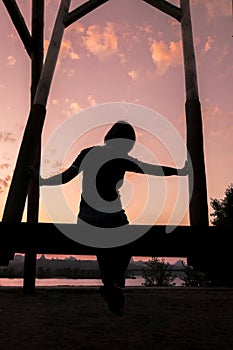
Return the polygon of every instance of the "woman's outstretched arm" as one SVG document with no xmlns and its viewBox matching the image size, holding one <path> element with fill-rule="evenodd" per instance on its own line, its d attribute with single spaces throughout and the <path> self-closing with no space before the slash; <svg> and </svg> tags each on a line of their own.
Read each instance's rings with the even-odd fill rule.
<svg viewBox="0 0 233 350">
<path fill-rule="evenodd" d="M 81 151 L 71 166 L 64 171 L 48 178 L 43 178 L 39 175 L 39 171 L 32 166 L 28 166 L 28 173 L 34 181 L 39 182 L 40 187 L 41 186 L 55 186 L 64 184 L 70 181 L 79 174 L 82 169 L 81 170 L 81 165 L 84 158 L 91 148 L 89 148 Z"/>
<path fill-rule="evenodd" d="M 188 175 L 188 163 L 187 160 L 182 168 L 175 168 L 166 166 L 156 165 L 153 164 L 140 162 L 140 164 L 137 171 L 135 168 L 136 172 L 143 173 L 148 175 L 161 176 L 171 176 L 173 175 L 184 176 Z"/>
<path fill-rule="evenodd" d="M 39 182 L 39 185 L 42 186 L 54 186 L 64 184 L 68 182 L 78 175 L 79 172 L 77 168 L 72 165 L 68 168 L 68 169 L 60 173 L 55 175 L 48 178 L 42 178 L 39 174 L 38 170 L 31 166 L 28 167 L 28 171 L 29 175 L 34 179 L 32 180 Z"/>
</svg>

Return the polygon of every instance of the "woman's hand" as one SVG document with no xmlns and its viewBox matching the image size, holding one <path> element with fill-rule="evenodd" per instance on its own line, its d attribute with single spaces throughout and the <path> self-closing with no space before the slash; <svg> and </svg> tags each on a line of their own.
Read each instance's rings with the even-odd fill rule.
<svg viewBox="0 0 233 350">
<path fill-rule="evenodd" d="M 189 172 L 188 165 L 188 161 L 186 161 L 183 168 L 179 169 L 178 170 L 178 175 L 181 176 L 187 176 Z"/>
<path fill-rule="evenodd" d="M 40 184 L 41 186 L 43 183 L 43 178 L 40 177 L 39 172 L 36 168 L 32 166 L 28 166 L 27 168 L 27 172 L 28 174 L 32 179 L 34 181 Z"/>
</svg>

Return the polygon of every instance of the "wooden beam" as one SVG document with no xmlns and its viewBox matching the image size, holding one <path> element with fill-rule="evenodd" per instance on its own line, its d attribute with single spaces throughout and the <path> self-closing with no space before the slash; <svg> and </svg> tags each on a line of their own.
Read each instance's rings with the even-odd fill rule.
<svg viewBox="0 0 233 350">
<path fill-rule="evenodd" d="M 31 109 L 32 107 L 34 98 L 43 65 L 44 49 L 44 0 L 32 0 L 32 19 L 31 23 L 32 43 L 31 66 Z M 33 295 L 35 292 L 36 270 L 36 264 L 37 254 L 32 250 L 25 252 L 24 265 L 24 284 L 23 286 L 24 294 Z M 27 222 L 29 223 L 33 222 L 38 224 L 39 204 L 39 183 L 31 180 L 29 184 L 28 192 L 27 211 Z M 40 167 L 41 147 L 41 142 L 39 142 L 35 156 L 34 165 L 39 171 Z"/>
<path fill-rule="evenodd" d="M 20 37 L 29 56 L 31 56 L 32 50 L 32 43 L 31 36 L 28 30 L 27 26 L 15 0 L 2 0 L 7 10 L 16 29 Z"/>
<path fill-rule="evenodd" d="M 65 28 L 64 23 L 64 19 L 68 12 L 71 0 L 61 0 L 60 8 L 59 8 L 56 20 L 51 38 L 46 56 L 45 61 L 37 88 L 34 100 L 34 104 L 38 104 L 41 105 L 46 106 L 51 84 L 57 61 L 64 32 Z"/>
<path fill-rule="evenodd" d="M 144 235 L 132 242 L 118 248 L 108 248 L 111 249 L 120 249 L 128 252 L 133 256 L 147 256 L 172 257 L 203 256 L 214 256 L 218 257 L 231 256 L 232 250 L 232 227 L 217 227 L 213 226 L 205 227 L 201 231 L 200 227 L 188 226 L 177 226 L 170 233 L 166 233 L 167 226 L 160 225 L 156 226 L 136 225 L 128 225 L 129 235 L 133 232 L 146 232 Z M 1 234 L 0 239 L 0 247 L 8 246 L 16 253 L 25 253 L 25 251 L 33 251 L 38 254 L 77 255 L 95 255 L 102 250 L 107 248 L 97 248 L 84 245 L 72 240 L 62 233 L 65 230 L 69 230 L 71 226 L 76 228 L 80 227 L 75 224 L 63 224 L 41 223 L 37 224 L 33 223 L 11 223 L 1 222 L 0 225 Z"/>
<path fill-rule="evenodd" d="M 110 0 L 90 0 L 81 5 L 77 8 L 69 13 L 67 15 L 64 20 L 64 23 L 65 27 L 69 27 L 68 26 L 84 16 L 98 7 L 105 3 L 109 1 Z"/>
<path fill-rule="evenodd" d="M 182 17 L 182 10 L 178 7 L 172 4 L 167 1 L 163 0 L 142 0 L 145 2 L 160 10 L 170 16 L 174 18 L 180 22 Z"/>
</svg>

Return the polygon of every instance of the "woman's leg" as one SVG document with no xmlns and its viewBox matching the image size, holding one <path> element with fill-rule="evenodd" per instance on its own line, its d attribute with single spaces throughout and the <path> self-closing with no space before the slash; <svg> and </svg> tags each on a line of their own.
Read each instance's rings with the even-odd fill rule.
<svg viewBox="0 0 233 350">
<path fill-rule="evenodd" d="M 97 259 L 100 271 L 102 281 L 105 286 L 112 287 L 116 286 L 114 287 L 124 288 L 125 286 L 125 281 L 127 269 L 130 261 L 131 257 L 130 255 L 122 252 L 110 251 L 112 252 L 108 252 L 97 255 Z"/>
<path fill-rule="evenodd" d="M 97 255 L 97 260 L 99 267 L 101 279 L 105 287 L 112 288 L 116 287 L 114 276 L 114 264 L 115 264 L 114 260 L 108 252 L 104 253 L 102 253 Z"/>
<path fill-rule="evenodd" d="M 122 253 L 119 258 L 118 262 L 115 266 L 114 272 L 114 276 L 115 284 L 118 286 L 116 287 L 124 288 L 125 286 L 126 275 L 129 263 L 130 263 L 131 256 L 125 253 Z"/>
</svg>

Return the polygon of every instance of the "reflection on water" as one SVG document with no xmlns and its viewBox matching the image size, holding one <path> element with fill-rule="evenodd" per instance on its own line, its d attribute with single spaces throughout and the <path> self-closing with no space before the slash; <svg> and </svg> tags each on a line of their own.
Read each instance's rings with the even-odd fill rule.
<svg viewBox="0 0 233 350">
<path fill-rule="evenodd" d="M 36 279 L 36 286 L 40 287 L 65 286 L 98 286 L 102 285 L 102 283 L 100 279 L 67 279 L 52 278 L 48 279 Z M 23 285 L 23 279 L 19 278 L 0 278 L 0 286 L 11 286 L 22 287 Z M 145 280 L 141 277 L 139 276 L 134 279 L 126 279 L 126 287 L 135 286 L 142 286 Z M 177 277 L 174 281 L 174 282 L 176 286 L 181 286 L 182 284 L 182 280 L 178 278 Z"/>
</svg>

